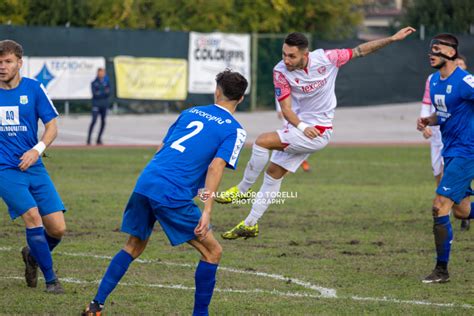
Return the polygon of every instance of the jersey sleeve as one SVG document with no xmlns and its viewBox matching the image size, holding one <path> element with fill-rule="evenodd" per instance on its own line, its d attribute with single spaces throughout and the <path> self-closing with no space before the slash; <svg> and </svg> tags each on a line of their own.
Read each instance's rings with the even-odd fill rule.
<svg viewBox="0 0 474 316">
<path fill-rule="evenodd" d="M 217 154 L 216 152 L 215 158 L 220 158 L 227 162 L 227 168 L 236 169 L 237 164 L 239 156 L 245 142 L 247 134 L 246 131 L 240 128 L 237 128 L 234 133 L 232 133 L 226 137 L 218 149 Z"/>
<path fill-rule="evenodd" d="M 430 89 L 430 77 L 428 77 L 425 84 L 425 88 L 424 92 L 420 114 L 421 117 L 427 117 L 431 115 L 431 108 Z"/>
<path fill-rule="evenodd" d="M 352 54 L 352 49 L 333 49 L 331 50 L 327 50 L 324 52 L 327 57 L 331 63 L 332 64 L 339 68 L 340 67 L 347 63 L 352 58 L 353 52 Z"/>
<path fill-rule="evenodd" d="M 461 97 L 466 100 L 469 100 L 474 101 L 474 75 L 470 74 L 464 77 L 461 84 Z"/>
<path fill-rule="evenodd" d="M 36 110 L 43 124 L 46 124 L 59 115 L 53 103 L 49 97 L 46 90 L 42 84 L 40 84 L 38 89 L 36 106 Z"/>
<path fill-rule="evenodd" d="M 289 96 L 291 92 L 291 88 L 289 83 L 284 74 L 278 71 L 274 70 L 273 75 L 273 79 L 275 91 L 275 96 L 277 100 L 277 101 L 281 101 L 285 99 Z"/>
</svg>

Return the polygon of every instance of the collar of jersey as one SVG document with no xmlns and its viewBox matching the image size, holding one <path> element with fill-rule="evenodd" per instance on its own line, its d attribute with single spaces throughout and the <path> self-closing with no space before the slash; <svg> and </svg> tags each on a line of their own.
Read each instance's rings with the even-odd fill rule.
<svg viewBox="0 0 474 316">
<path fill-rule="evenodd" d="M 457 72 L 458 68 L 461 69 L 458 65 L 453 72 L 447 77 L 446 78 L 442 78 L 440 72 L 439 75 L 439 80 L 444 82 L 444 81 L 448 80 L 451 76 L 453 76 L 454 73 Z"/>
<path fill-rule="evenodd" d="M 229 110 L 224 107 L 217 104 L 213 104 L 216 106 L 227 112 L 232 115 L 232 114 Z"/>
</svg>

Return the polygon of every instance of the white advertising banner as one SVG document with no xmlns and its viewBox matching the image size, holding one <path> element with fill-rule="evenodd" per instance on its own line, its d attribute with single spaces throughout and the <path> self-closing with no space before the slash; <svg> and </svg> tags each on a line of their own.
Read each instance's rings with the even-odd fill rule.
<svg viewBox="0 0 474 316">
<path fill-rule="evenodd" d="M 250 57 L 250 35 L 246 34 L 208 33 L 202 33 L 190 32 L 188 60 L 189 64 L 189 71 L 188 92 L 199 94 L 212 94 L 215 90 L 215 78 L 218 73 L 229 68 L 242 74 L 249 82 L 250 88 L 250 70 L 251 66 Z"/>
<path fill-rule="evenodd" d="M 22 68 L 22 74 L 27 77 L 35 79 L 42 83 L 46 88 L 50 97 L 54 99 L 70 100 L 75 99 L 92 99 L 91 83 L 96 77 L 98 68 L 105 68 L 105 57 L 29 57 L 24 60 L 24 64 Z"/>
</svg>

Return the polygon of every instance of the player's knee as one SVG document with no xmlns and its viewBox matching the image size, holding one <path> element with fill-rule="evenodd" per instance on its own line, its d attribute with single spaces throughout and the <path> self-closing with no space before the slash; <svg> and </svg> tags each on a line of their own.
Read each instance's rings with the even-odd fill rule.
<svg viewBox="0 0 474 316">
<path fill-rule="evenodd" d="M 131 255 L 134 259 L 140 256 L 143 252 L 146 246 L 147 242 L 146 240 L 142 240 L 136 237 L 132 236 L 130 236 L 124 248 L 125 251 Z"/>
<path fill-rule="evenodd" d="M 280 166 L 277 165 L 271 162 L 267 169 L 266 173 L 271 177 L 274 179 L 280 179 L 285 176 L 285 175 L 287 172 L 287 170 L 286 170 Z"/>
<path fill-rule="evenodd" d="M 448 215 L 453 205 L 453 202 L 448 198 L 442 196 L 438 196 L 433 200 L 432 213 L 433 217 L 436 217 Z"/>
<path fill-rule="evenodd" d="M 23 220 L 25 223 L 26 227 L 38 227 L 43 225 L 41 216 L 37 207 L 35 207 L 30 209 L 22 215 L 21 216 Z"/>
<path fill-rule="evenodd" d="M 266 136 L 263 134 L 264 135 L 259 135 L 256 140 L 255 143 L 257 145 L 261 147 L 262 147 L 266 148 L 267 146 Z"/>
<path fill-rule="evenodd" d="M 465 207 L 465 206 L 461 204 L 459 205 L 454 205 L 453 208 L 453 215 L 458 219 L 466 219 L 469 217 L 470 211 L 470 207 Z"/>
<path fill-rule="evenodd" d="M 223 250 L 221 245 L 217 243 L 210 249 L 209 248 L 209 253 L 207 258 L 206 259 L 205 257 L 206 261 L 213 263 L 219 263 L 221 259 Z"/>
<path fill-rule="evenodd" d="M 47 232 L 50 236 L 57 239 L 61 239 L 64 235 L 66 231 L 66 227 L 65 222 L 64 224 L 58 225 L 55 227 L 48 229 Z"/>
</svg>

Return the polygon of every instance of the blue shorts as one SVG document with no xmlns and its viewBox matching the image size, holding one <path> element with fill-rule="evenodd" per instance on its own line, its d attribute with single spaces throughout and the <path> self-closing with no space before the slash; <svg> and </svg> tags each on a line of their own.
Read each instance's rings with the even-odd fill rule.
<svg viewBox="0 0 474 316">
<path fill-rule="evenodd" d="M 148 239 L 152 232 L 156 219 L 160 223 L 172 246 L 175 246 L 196 238 L 194 230 L 198 224 L 201 217 L 201 210 L 193 203 L 177 208 L 173 208 L 165 206 L 156 201 L 136 192 L 133 192 L 125 209 L 122 222 L 121 231 L 129 234 L 143 240 Z"/>
<path fill-rule="evenodd" d="M 471 188 L 471 183 L 474 178 L 474 159 L 459 157 L 448 157 L 444 159 L 444 172 L 440 183 L 436 191 L 437 194 L 451 199 L 454 203 L 458 204 L 465 198 L 473 194 L 473 190 Z"/>
<path fill-rule="evenodd" d="M 43 165 L 29 167 L 25 172 L 18 169 L 9 168 L 9 169 L 0 170 L 0 196 L 8 206 L 8 210 L 11 218 L 13 220 L 22 215 L 31 208 L 38 207 L 40 215 L 43 216 L 60 211 L 65 211 L 64 205 L 46 169 Z"/>
</svg>

